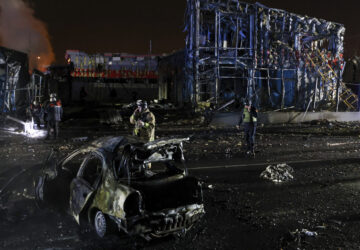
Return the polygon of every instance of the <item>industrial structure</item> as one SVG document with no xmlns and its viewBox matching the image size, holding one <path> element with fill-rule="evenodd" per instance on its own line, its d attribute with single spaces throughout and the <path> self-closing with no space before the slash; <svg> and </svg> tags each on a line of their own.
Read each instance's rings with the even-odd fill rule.
<svg viewBox="0 0 360 250">
<path fill-rule="evenodd" d="M 96 101 L 105 102 L 119 101 L 124 102 L 135 100 L 138 98 L 147 99 L 158 99 L 158 65 L 159 55 L 136 55 L 124 53 L 119 53 L 89 54 L 76 50 L 67 50 L 65 57 L 70 68 L 70 75 L 72 79 L 71 85 L 72 85 L 71 95 L 73 101 L 77 101 L 81 99 L 81 94 L 86 93 L 86 98 Z"/>
<path fill-rule="evenodd" d="M 166 100 L 175 104 L 179 106 L 183 106 L 184 102 L 184 95 L 183 90 L 185 78 L 184 70 L 184 66 L 185 50 L 180 50 L 160 58 L 159 63 L 158 69 L 159 75 L 159 95 L 158 100 Z"/>
<path fill-rule="evenodd" d="M 269 8 L 259 3 L 251 4 L 234 0 L 187 0 L 186 20 L 185 29 L 187 33 L 185 63 L 185 75 L 184 98 L 195 104 L 210 99 L 217 103 L 221 102 L 225 92 L 231 92 L 239 98 L 247 98 L 252 100 L 261 110 L 286 109 L 292 108 L 298 110 L 338 110 L 339 106 L 346 110 L 358 110 L 358 97 L 342 81 L 342 72 L 344 67 L 343 52 L 343 45 L 345 29 L 343 25 L 325 20 L 289 13 L 283 10 Z"/>
<path fill-rule="evenodd" d="M 24 107 L 27 99 L 28 91 L 29 73 L 28 58 L 27 54 L 17 51 L 9 49 L 4 47 L 0 47 L 0 114 L 6 113 L 17 112 L 23 107 Z"/>
</svg>

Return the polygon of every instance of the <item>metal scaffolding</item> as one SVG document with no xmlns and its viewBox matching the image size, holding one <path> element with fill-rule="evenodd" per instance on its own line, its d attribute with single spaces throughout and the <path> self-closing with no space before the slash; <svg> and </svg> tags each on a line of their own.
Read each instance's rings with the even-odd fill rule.
<svg viewBox="0 0 360 250">
<path fill-rule="evenodd" d="M 338 109 L 340 99 L 349 110 L 357 109 L 357 102 L 347 106 L 344 95 L 357 97 L 341 82 L 342 70 L 344 65 L 343 54 L 343 43 L 345 30 L 344 25 L 324 20 L 290 13 L 283 10 L 269 8 L 259 3 L 251 4 L 234 0 L 187 0 L 186 20 L 185 29 L 187 31 L 185 65 L 186 78 L 185 80 L 186 94 L 184 98 L 190 100 L 194 104 L 211 99 L 217 103 L 221 102 L 226 92 L 230 92 L 238 98 L 249 98 L 261 109 L 284 109 L 292 107 L 299 110 L 316 109 Z"/>
</svg>

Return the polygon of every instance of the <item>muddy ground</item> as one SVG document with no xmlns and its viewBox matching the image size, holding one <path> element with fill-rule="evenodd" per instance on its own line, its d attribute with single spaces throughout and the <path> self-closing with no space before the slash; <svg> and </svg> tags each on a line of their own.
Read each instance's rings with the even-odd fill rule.
<svg viewBox="0 0 360 250">
<path fill-rule="evenodd" d="M 316 121 L 306 124 L 291 125 L 287 124 L 258 126 L 256 159 L 245 158 L 243 151 L 243 133 L 235 129 L 198 126 L 179 122 L 160 120 L 157 130 L 157 137 L 176 136 L 191 136 L 191 142 L 185 145 L 189 172 L 203 181 L 206 216 L 183 237 L 171 237 L 150 242 L 146 242 L 140 238 L 115 235 L 99 240 L 90 229 L 81 229 L 69 215 L 47 209 L 39 209 L 34 202 L 33 182 L 52 147 L 58 148 L 63 155 L 96 138 L 106 135 L 125 135 L 131 131 L 128 125 L 113 126 L 102 124 L 96 119 L 79 119 L 69 118 L 61 124 L 61 138 L 55 141 L 48 141 L 30 138 L 4 130 L 4 127 L 16 125 L 5 123 L 0 131 L 0 249 L 298 249 L 360 249 L 360 243 L 360 123 L 330 123 L 326 121 Z M 260 174 L 268 165 L 287 162 L 295 171 L 293 180 L 286 183 L 277 184 L 261 179 Z M 314 237 L 293 231 L 305 229 L 318 234 Z"/>
</svg>

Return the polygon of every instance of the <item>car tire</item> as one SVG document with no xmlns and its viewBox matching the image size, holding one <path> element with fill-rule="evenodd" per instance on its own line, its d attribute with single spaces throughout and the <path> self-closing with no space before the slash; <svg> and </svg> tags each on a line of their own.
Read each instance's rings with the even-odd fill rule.
<svg viewBox="0 0 360 250">
<path fill-rule="evenodd" d="M 107 235 L 108 231 L 108 222 L 106 217 L 101 211 L 97 211 L 95 214 L 94 219 L 94 226 L 96 234 L 101 238 L 105 237 Z"/>
</svg>

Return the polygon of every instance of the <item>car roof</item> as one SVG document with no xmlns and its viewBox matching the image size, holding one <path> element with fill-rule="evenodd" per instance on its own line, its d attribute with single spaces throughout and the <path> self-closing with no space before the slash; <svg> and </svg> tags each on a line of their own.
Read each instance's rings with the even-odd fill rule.
<svg viewBox="0 0 360 250">
<path fill-rule="evenodd" d="M 96 140 L 87 145 L 85 148 L 89 148 L 87 147 L 98 149 L 96 150 L 102 149 L 106 151 L 111 153 L 115 151 L 119 146 L 130 143 L 141 143 L 141 140 L 138 139 L 131 136 L 115 136 L 117 137 L 111 136 L 106 136 L 108 137 L 103 137 Z"/>
<path fill-rule="evenodd" d="M 175 143 L 176 144 L 189 140 L 189 138 L 185 138 L 175 139 L 177 138 L 169 139 L 161 139 L 151 142 L 146 143 L 145 141 L 138 137 L 132 136 L 105 136 L 107 137 L 102 137 L 95 140 L 85 145 L 69 154 L 65 159 L 74 154 L 81 152 L 94 152 L 96 151 L 101 152 L 114 153 L 119 147 L 124 146 L 130 144 L 135 147 L 139 149 L 145 150 L 149 150 L 164 146 L 164 145 L 171 144 Z"/>
</svg>

